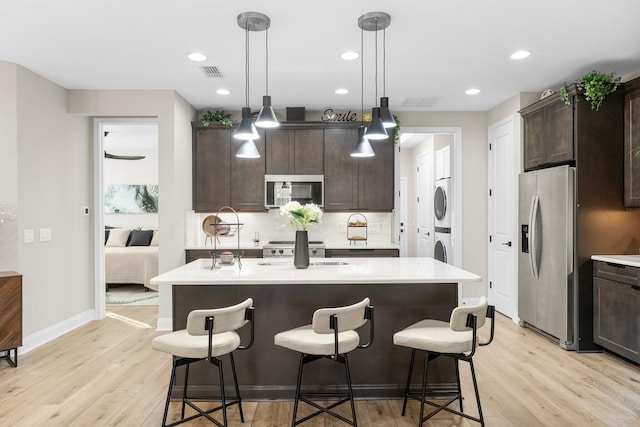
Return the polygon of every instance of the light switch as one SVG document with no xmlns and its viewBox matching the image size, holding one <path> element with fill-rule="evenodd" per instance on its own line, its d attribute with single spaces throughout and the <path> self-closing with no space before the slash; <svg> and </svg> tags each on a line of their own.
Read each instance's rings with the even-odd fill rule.
<svg viewBox="0 0 640 427">
<path fill-rule="evenodd" d="M 34 230 L 32 229 L 25 229 L 24 232 L 24 243 L 26 244 L 35 242 L 34 241 Z"/>
<path fill-rule="evenodd" d="M 41 228 L 39 231 L 39 239 L 41 242 L 46 241 L 50 241 L 52 238 L 51 229 L 49 228 Z"/>
</svg>

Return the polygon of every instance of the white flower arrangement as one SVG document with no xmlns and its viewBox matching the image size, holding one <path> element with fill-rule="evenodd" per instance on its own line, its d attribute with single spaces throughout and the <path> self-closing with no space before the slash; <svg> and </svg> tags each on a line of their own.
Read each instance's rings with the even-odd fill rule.
<svg viewBox="0 0 640 427">
<path fill-rule="evenodd" d="M 312 203 L 303 205 L 296 201 L 291 201 L 280 208 L 280 214 L 289 218 L 290 224 L 296 227 L 296 230 L 307 230 L 310 224 L 314 223 L 318 223 L 322 215 L 322 211 L 317 205 Z"/>
</svg>

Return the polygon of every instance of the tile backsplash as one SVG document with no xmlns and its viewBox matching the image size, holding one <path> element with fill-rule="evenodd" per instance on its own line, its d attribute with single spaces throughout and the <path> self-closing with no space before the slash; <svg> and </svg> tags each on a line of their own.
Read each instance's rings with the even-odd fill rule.
<svg viewBox="0 0 640 427">
<path fill-rule="evenodd" d="M 239 234 L 241 246 L 246 247 L 255 246 L 252 240 L 258 232 L 261 246 L 271 240 L 295 240 L 295 228 L 289 225 L 287 218 L 281 215 L 279 209 L 272 209 L 264 213 L 238 213 L 238 220 L 243 225 Z M 354 212 L 336 213 L 328 213 L 324 212 L 320 223 L 313 225 L 309 228 L 309 240 L 319 240 L 328 243 L 338 243 L 343 244 L 347 242 L 347 232 L 346 227 L 348 218 Z M 392 231 L 393 213 L 365 212 L 364 214 L 368 223 L 368 242 L 373 243 L 392 243 Z M 206 213 L 197 213 L 193 211 L 185 211 L 185 247 L 204 247 L 206 238 L 202 228 L 203 221 L 207 216 L 216 214 L 216 212 Z M 222 221 L 228 223 L 235 223 L 235 215 L 229 211 L 224 211 L 219 214 Z M 220 240 L 222 246 L 237 245 L 237 236 L 227 237 L 221 235 Z M 205 246 L 212 246 L 210 238 Z"/>
</svg>

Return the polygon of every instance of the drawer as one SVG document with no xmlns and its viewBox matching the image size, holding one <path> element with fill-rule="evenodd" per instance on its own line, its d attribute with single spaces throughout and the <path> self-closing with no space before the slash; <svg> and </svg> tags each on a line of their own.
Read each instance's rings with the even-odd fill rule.
<svg viewBox="0 0 640 427">
<path fill-rule="evenodd" d="M 640 268 L 638 267 L 628 266 L 601 261 L 594 261 L 594 276 L 622 283 L 633 285 L 638 285 L 640 282 Z"/>
<path fill-rule="evenodd" d="M 377 249 L 361 248 L 355 249 L 326 249 L 325 252 L 327 258 L 336 257 L 399 257 L 399 249 Z"/>
</svg>

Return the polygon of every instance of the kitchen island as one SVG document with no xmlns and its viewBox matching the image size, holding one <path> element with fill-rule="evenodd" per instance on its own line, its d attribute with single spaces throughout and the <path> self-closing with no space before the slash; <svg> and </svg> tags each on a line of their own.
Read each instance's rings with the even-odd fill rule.
<svg viewBox="0 0 640 427">
<path fill-rule="evenodd" d="M 255 343 L 250 350 L 237 352 L 235 357 L 243 399 L 276 399 L 293 397 L 299 354 L 273 345 L 275 333 L 310 323 L 313 311 L 319 308 L 352 304 L 368 296 L 375 308 L 375 338 L 372 347 L 352 352 L 349 357 L 356 397 L 387 397 L 400 396 L 404 387 L 410 351 L 392 344 L 393 333 L 423 318 L 448 320 L 452 309 L 458 305 L 458 289 L 461 282 L 480 282 L 479 276 L 430 258 L 313 258 L 309 269 L 295 269 L 292 259 L 242 259 L 242 269 L 235 265 L 211 269 L 211 260 L 200 259 L 153 278 L 151 283 L 158 286 L 171 286 L 173 302 L 172 316 L 174 330 L 185 328 L 187 315 L 191 310 L 226 306 L 238 303 L 249 297 L 253 298 L 255 309 Z M 311 389 L 320 391 L 335 390 L 334 384 L 344 384 L 343 372 L 331 365 L 324 369 L 325 360 L 321 360 L 305 373 L 305 383 Z M 436 360 L 429 378 L 445 390 L 455 386 L 454 365 L 446 360 Z M 202 366 L 194 366 L 195 370 L 189 375 L 200 388 L 217 387 L 217 373 Z M 367 329 L 363 327 L 362 334 L 367 334 Z"/>
</svg>

